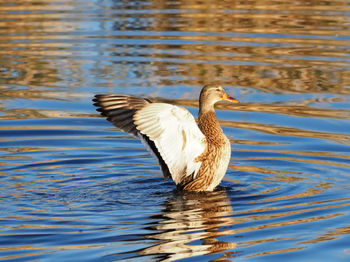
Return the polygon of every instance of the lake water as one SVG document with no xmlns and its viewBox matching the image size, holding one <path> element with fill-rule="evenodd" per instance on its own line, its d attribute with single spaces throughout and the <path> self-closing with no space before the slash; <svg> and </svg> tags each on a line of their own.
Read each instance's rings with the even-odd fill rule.
<svg viewBox="0 0 350 262">
<path fill-rule="evenodd" d="M 0 11 L 0 261 L 335 261 L 350 261 L 350 4 L 348 0 L 324 1 L 303 0 L 287 1 L 143 1 L 74 1 L 1 1 Z M 185 106 L 196 116 L 198 111 L 197 98 L 202 85 L 217 81 L 233 96 L 240 100 L 240 104 L 217 104 L 217 114 L 232 146 L 232 158 L 220 190 L 211 193 L 195 194 L 176 192 L 173 181 L 164 181 L 157 163 L 138 140 L 119 130 L 97 114 L 91 100 L 96 93 L 121 93 L 148 97 Z"/>
</svg>

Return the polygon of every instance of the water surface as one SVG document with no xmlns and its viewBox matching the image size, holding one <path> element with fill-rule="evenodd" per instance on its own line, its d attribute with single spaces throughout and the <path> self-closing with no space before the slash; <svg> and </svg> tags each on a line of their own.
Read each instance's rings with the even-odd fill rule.
<svg viewBox="0 0 350 262">
<path fill-rule="evenodd" d="M 77 1 L 53 1 L 4 1 L 0 5 L 0 260 L 15 261 L 122 261 L 296 261 L 349 261 L 350 257 L 350 56 L 349 1 L 219 1 Z M 211 193 L 196 194 L 176 192 L 173 181 L 164 181 L 157 163 L 138 140 L 120 131 L 98 115 L 92 105 L 91 98 L 98 93 L 120 93 L 149 97 L 187 107 L 196 116 L 198 111 L 197 96 L 203 84 L 218 81 L 228 92 L 240 100 L 240 104 L 218 104 L 216 113 L 232 145 L 232 156 L 229 168 L 219 190 Z"/>
</svg>

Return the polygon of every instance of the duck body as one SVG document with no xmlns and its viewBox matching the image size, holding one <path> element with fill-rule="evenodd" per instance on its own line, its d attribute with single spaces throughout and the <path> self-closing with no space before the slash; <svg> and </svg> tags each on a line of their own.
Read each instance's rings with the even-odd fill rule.
<svg viewBox="0 0 350 262">
<path fill-rule="evenodd" d="M 231 147 L 229 139 L 226 137 L 221 128 L 214 112 L 207 112 L 201 118 L 200 116 L 198 126 L 206 138 L 206 147 L 204 152 L 196 159 L 201 162 L 201 166 L 195 178 L 194 179 L 181 181 L 180 186 L 182 189 L 190 191 L 212 191 L 219 185 L 225 174 L 230 160 L 231 152 Z"/>
<path fill-rule="evenodd" d="M 214 104 L 222 99 L 233 102 L 239 102 L 232 98 L 218 85 L 208 85 L 203 87 L 200 96 L 200 110 L 197 124 L 194 118 L 187 109 L 169 104 L 163 103 L 153 103 L 147 99 L 123 95 L 96 95 L 94 100 L 99 112 L 116 126 L 127 132 L 139 137 L 149 151 L 157 158 L 166 179 L 172 177 L 178 188 L 189 191 L 213 191 L 223 178 L 225 174 L 230 160 L 231 150 L 230 142 L 221 129 L 214 110 Z"/>
</svg>

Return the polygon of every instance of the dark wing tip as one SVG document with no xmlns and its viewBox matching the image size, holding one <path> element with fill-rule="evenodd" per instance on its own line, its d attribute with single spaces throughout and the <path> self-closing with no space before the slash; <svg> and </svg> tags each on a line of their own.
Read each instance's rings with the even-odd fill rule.
<svg viewBox="0 0 350 262">
<path fill-rule="evenodd" d="M 103 94 L 97 94 L 97 96 L 96 94 L 92 100 L 94 102 L 93 105 L 93 106 L 97 107 L 96 110 L 96 111 L 100 113 L 100 115 L 105 117 L 107 116 L 105 110 L 104 111 L 103 107 L 100 102 L 100 98 L 104 96 Z"/>
<path fill-rule="evenodd" d="M 118 94 L 96 94 L 92 100 L 94 103 L 92 104 L 96 107 L 96 111 L 100 113 L 100 115 L 106 117 L 108 121 L 112 122 L 115 126 L 123 130 L 136 136 L 137 134 L 137 130 L 133 120 L 133 116 L 137 110 L 141 109 L 146 105 L 150 103 L 148 99 L 140 98 L 126 95 Z"/>
<path fill-rule="evenodd" d="M 92 100 L 94 102 L 96 102 L 92 105 L 96 106 L 100 106 L 100 98 L 106 95 L 100 94 L 96 94 Z"/>
</svg>

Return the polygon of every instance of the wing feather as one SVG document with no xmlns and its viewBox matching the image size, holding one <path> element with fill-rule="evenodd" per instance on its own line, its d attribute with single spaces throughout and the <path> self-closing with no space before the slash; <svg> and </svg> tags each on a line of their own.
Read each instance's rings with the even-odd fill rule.
<svg viewBox="0 0 350 262">
<path fill-rule="evenodd" d="M 160 165 L 165 178 L 166 180 L 171 176 L 167 165 L 162 158 L 157 149 L 153 141 L 149 139 L 146 135 L 141 134 L 136 128 L 133 118 L 134 114 L 139 110 L 152 102 L 147 99 L 117 94 L 101 94 L 99 95 L 95 95 L 94 101 L 94 105 L 98 107 L 97 111 L 101 112 L 101 115 L 106 116 L 108 120 L 112 122 L 116 126 L 124 131 L 134 135 L 134 136 L 139 137 L 146 147 L 158 161 Z M 155 129 L 151 131 L 156 135 L 161 133 L 161 129 Z"/>
<path fill-rule="evenodd" d="M 129 96 L 124 95 L 120 95 L 114 94 L 106 95 L 100 94 L 102 95 L 96 95 L 93 100 L 95 103 L 94 105 L 98 107 L 97 111 L 101 112 L 102 115 L 107 117 L 107 120 L 111 121 L 114 125 L 127 132 L 137 136 L 137 130 L 133 120 L 133 116 L 135 112 L 151 102 L 146 99 Z"/>
<path fill-rule="evenodd" d="M 205 137 L 198 127 L 193 116 L 185 108 L 163 103 L 153 103 L 147 105 L 136 112 L 134 116 L 134 122 L 137 129 L 143 134 L 149 137 L 154 143 L 164 161 L 167 165 L 171 175 L 176 184 L 180 183 L 183 178 L 191 175 L 195 177 L 202 163 L 195 159 L 203 153 L 206 147 L 206 141 Z"/>
</svg>

